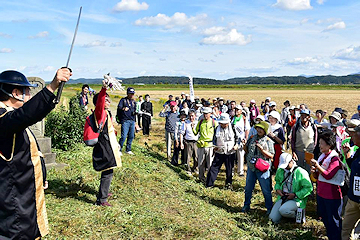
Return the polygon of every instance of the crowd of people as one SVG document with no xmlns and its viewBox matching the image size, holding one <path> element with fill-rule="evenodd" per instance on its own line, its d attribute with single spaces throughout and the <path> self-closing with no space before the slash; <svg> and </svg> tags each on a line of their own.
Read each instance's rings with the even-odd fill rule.
<svg viewBox="0 0 360 240">
<path fill-rule="evenodd" d="M 278 111 L 277 104 L 268 97 L 258 107 L 255 100 L 251 100 L 248 105 L 243 101 L 225 100 L 221 97 L 212 99 L 196 98 L 192 102 L 188 94 L 182 93 L 180 97 L 170 95 L 159 115 L 166 118 L 165 125 L 165 138 L 168 158 L 173 165 L 184 165 L 190 176 L 198 175 L 199 181 L 209 188 L 214 187 L 214 183 L 221 168 L 224 163 L 226 177 L 224 188 L 232 190 L 233 176 L 246 177 L 245 196 L 242 212 L 249 212 L 253 191 L 258 180 L 264 197 L 268 217 L 275 223 L 279 223 L 282 217 L 293 218 L 298 222 L 305 222 L 305 211 L 308 198 L 315 195 L 314 190 L 316 189 L 317 212 L 326 227 L 328 239 L 350 239 L 351 234 L 360 217 L 360 151 L 356 151 L 360 145 L 360 104 L 357 108 L 358 112 L 348 119 L 348 111 L 338 106 L 325 120 L 327 112 L 318 108 L 314 113 L 305 103 L 293 107 L 288 99 Z M 273 189 L 278 197 L 274 205 L 271 197 Z M 244 168 L 246 162 L 246 175 Z"/>
</svg>

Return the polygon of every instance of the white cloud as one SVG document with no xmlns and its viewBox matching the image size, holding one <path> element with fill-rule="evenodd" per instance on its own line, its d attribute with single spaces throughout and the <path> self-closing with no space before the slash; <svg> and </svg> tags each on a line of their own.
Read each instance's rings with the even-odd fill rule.
<svg viewBox="0 0 360 240">
<path fill-rule="evenodd" d="M 322 24 L 326 24 L 338 22 L 342 21 L 341 18 L 329 18 L 325 19 L 320 19 L 315 23 L 320 25 Z"/>
<path fill-rule="evenodd" d="M 290 10 L 294 11 L 307 10 L 312 9 L 312 7 L 310 3 L 310 0 L 277 0 L 277 3 L 273 4 L 273 7 L 276 7 L 285 10 Z"/>
<path fill-rule="evenodd" d="M 302 25 L 308 23 L 310 19 L 309 18 L 305 18 L 301 20 L 300 25 Z"/>
<path fill-rule="evenodd" d="M 360 61 L 360 46 L 351 46 L 345 49 L 342 49 L 333 54 L 332 57 L 335 58 L 339 59 L 348 60 Z"/>
<path fill-rule="evenodd" d="M 91 42 L 87 44 L 84 44 L 83 47 L 87 48 L 94 47 L 105 46 L 106 42 L 107 41 L 103 41 L 97 40 L 92 42 Z"/>
<path fill-rule="evenodd" d="M 122 46 L 122 43 L 120 42 L 115 42 L 111 44 L 110 47 L 118 47 Z"/>
<path fill-rule="evenodd" d="M 37 34 L 33 36 L 29 36 L 28 38 L 33 39 L 41 38 L 45 38 L 49 36 L 49 32 L 47 31 L 44 31 L 40 32 Z"/>
<path fill-rule="evenodd" d="M 215 27 L 207 28 L 203 31 L 203 34 L 209 36 L 213 35 L 222 34 L 226 31 L 226 28 L 224 27 L 219 27 L 213 26 Z"/>
<path fill-rule="evenodd" d="M 47 66 L 42 70 L 45 72 L 52 72 L 56 70 L 55 67 L 51 66 Z"/>
<path fill-rule="evenodd" d="M 305 64 L 314 63 L 318 62 L 318 58 L 308 57 L 304 57 L 306 58 L 294 58 L 294 59 L 289 61 L 288 64 L 293 65 L 300 65 Z"/>
<path fill-rule="evenodd" d="M 209 63 L 207 62 L 215 63 L 215 60 L 211 59 L 210 60 L 201 58 L 199 58 L 197 59 L 201 62 Z"/>
<path fill-rule="evenodd" d="M 139 3 L 138 0 L 122 0 L 116 4 L 113 9 L 113 10 L 117 12 L 132 11 L 137 11 L 146 10 L 150 7 L 149 6 L 146 2 Z"/>
<path fill-rule="evenodd" d="M 345 29 L 346 27 L 346 25 L 344 21 L 340 21 L 328 26 L 327 28 L 322 31 L 326 32 L 324 31 L 330 31 L 338 29 Z"/>
<path fill-rule="evenodd" d="M 188 27 L 192 30 L 194 30 L 198 29 L 198 26 L 207 23 L 208 17 L 206 14 L 201 14 L 194 16 L 189 17 L 184 13 L 177 12 L 172 16 L 168 16 L 164 14 L 159 13 L 158 15 L 149 17 L 145 17 L 141 19 L 139 19 L 135 21 L 135 25 L 140 26 L 162 26 L 166 28 L 167 29 L 169 29 L 177 27 Z"/>
<path fill-rule="evenodd" d="M 251 42 L 252 42 L 251 35 L 249 35 L 246 37 L 235 29 L 232 29 L 230 32 L 222 34 L 218 34 L 204 38 L 201 42 L 202 44 L 209 45 L 245 45 Z"/>
<path fill-rule="evenodd" d="M 319 5 L 323 5 L 326 0 L 317 0 L 317 2 Z"/>
<path fill-rule="evenodd" d="M 0 32 L 0 37 L 7 38 L 12 38 L 12 35 L 7 34 Z"/>
<path fill-rule="evenodd" d="M 0 48 L 0 53 L 10 53 L 14 52 L 14 50 L 9 48 L 2 48 L 1 50 Z"/>
<path fill-rule="evenodd" d="M 252 75 L 260 74 L 265 73 L 272 73 L 278 71 L 279 69 L 275 67 L 246 67 L 242 68 L 238 68 L 234 70 L 237 71 Z"/>
</svg>

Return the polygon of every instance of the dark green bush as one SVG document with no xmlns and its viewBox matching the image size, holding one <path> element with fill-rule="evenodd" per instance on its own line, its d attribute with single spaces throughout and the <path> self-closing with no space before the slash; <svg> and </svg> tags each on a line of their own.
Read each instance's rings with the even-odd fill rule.
<svg viewBox="0 0 360 240">
<path fill-rule="evenodd" d="M 58 109 L 53 111 L 46 117 L 45 126 L 45 136 L 51 137 L 52 143 L 52 147 L 58 149 L 67 150 L 75 144 L 83 141 L 83 132 L 86 118 L 88 114 L 79 104 L 79 95 L 75 95 L 70 99 L 69 106 L 69 111 L 63 105 Z"/>
</svg>

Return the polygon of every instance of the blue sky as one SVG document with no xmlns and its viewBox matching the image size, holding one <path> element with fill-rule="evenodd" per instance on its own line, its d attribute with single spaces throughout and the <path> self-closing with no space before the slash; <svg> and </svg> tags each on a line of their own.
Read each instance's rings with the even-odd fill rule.
<svg viewBox="0 0 360 240">
<path fill-rule="evenodd" d="M 74 72 L 74 78 L 100 78 L 108 72 L 117 77 L 132 77 L 146 75 L 163 75 L 179 76 L 188 75 L 221 79 L 250 76 L 317 75 L 344 75 L 360 72 L 360 1 L 350 0 L 200 0 L 193 1 L 177 0 L 109 0 L 105 1 L 85 0 L 60 1 L 28 0 L 16 1 L 2 0 L 0 11 L 0 69 L 16 69 L 28 76 L 37 76 L 49 81 L 52 78 L 56 69 L 66 64 L 67 57 L 80 6 L 84 8 L 70 65 Z"/>
</svg>

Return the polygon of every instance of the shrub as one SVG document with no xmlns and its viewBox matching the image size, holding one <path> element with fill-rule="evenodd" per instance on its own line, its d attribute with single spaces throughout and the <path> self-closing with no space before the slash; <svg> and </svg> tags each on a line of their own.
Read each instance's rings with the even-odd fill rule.
<svg viewBox="0 0 360 240">
<path fill-rule="evenodd" d="M 51 137 L 52 143 L 52 147 L 58 149 L 67 150 L 72 147 L 76 143 L 83 141 L 83 132 L 86 118 L 88 114 L 79 104 L 79 99 L 80 95 L 78 94 L 70 98 L 69 107 L 69 111 L 63 106 L 56 110 L 51 112 L 47 117 L 45 123 L 45 136 Z"/>
</svg>

